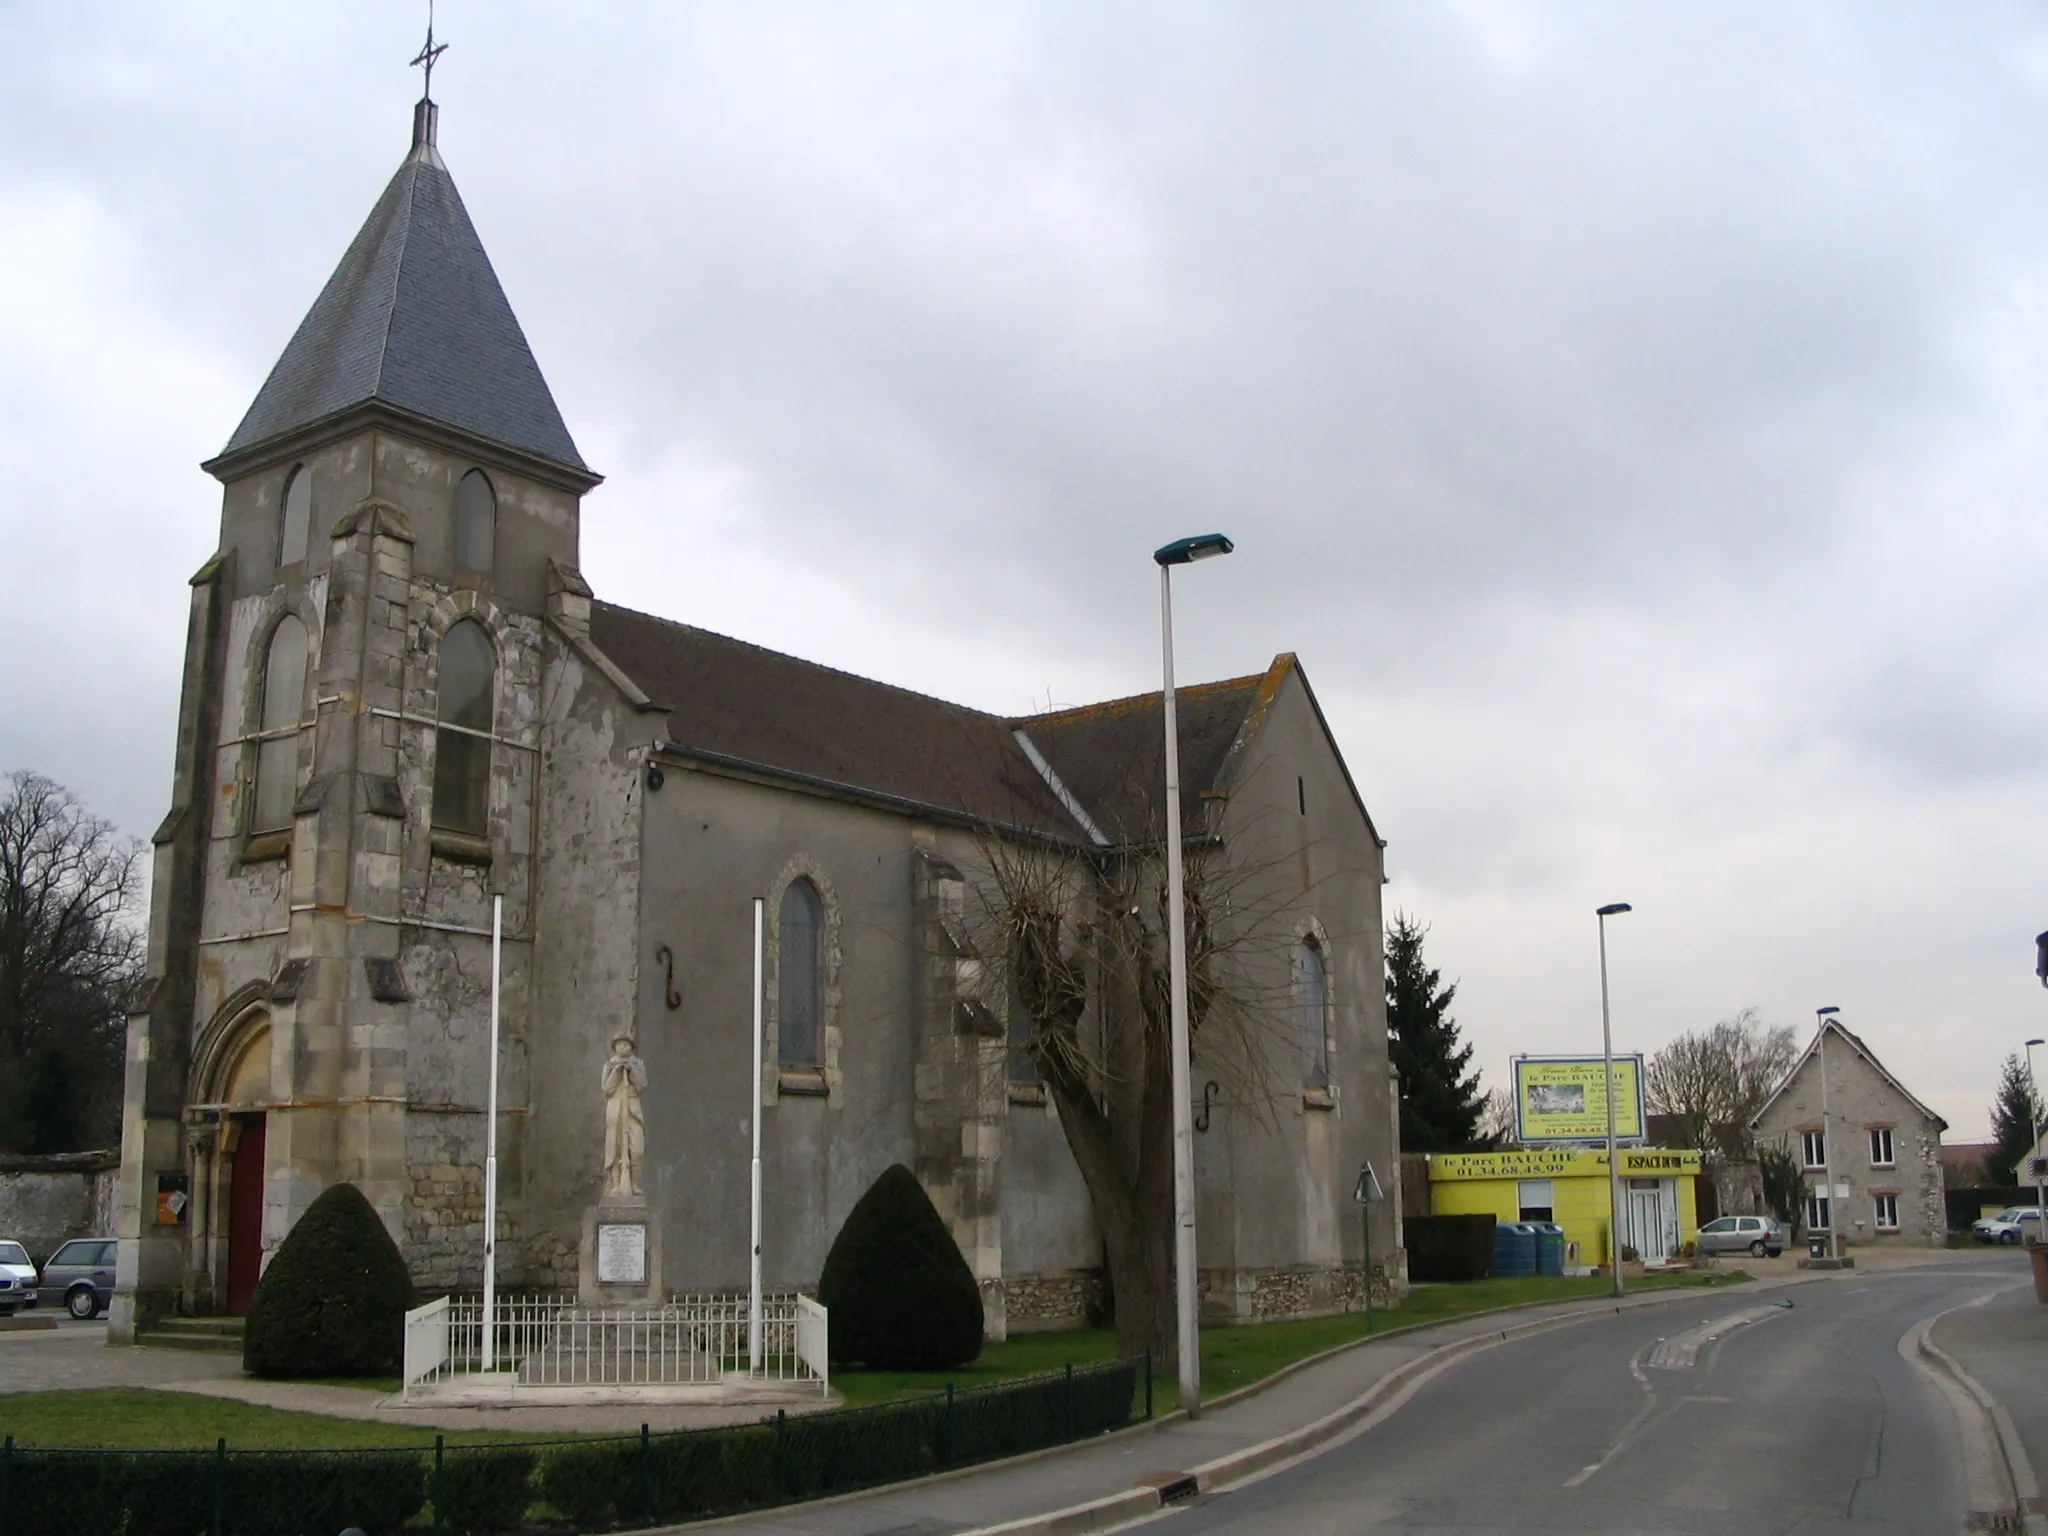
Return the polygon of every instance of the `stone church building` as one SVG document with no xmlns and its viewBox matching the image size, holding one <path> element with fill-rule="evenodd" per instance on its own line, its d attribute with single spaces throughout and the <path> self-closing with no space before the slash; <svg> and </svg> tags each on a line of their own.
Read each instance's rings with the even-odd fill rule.
<svg viewBox="0 0 2048 1536">
<path fill-rule="evenodd" d="M 193 576 L 170 811 L 155 834 L 146 991 L 130 1024 L 118 1217 L 117 1341 L 169 1314 L 243 1312 L 265 1261 L 323 1187 L 352 1180 L 379 1210 L 425 1291 L 480 1287 L 493 901 L 503 898 L 499 1274 L 504 1288 L 576 1287 L 582 1222 L 599 1197 L 605 1140 L 601 1063 L 623 1033 L 646 1065 L 644 1185 L 667 1289 L 731 1292 L 747 1285 L 751 1117 L 762 1116 L 768 1285 L 810 1286 L 849 1207 L 891 1162 L 914 1168 L 985 1287 L 991 1333 L 1078 1323 L 1099 1301 L 1103 1244 L 1056 1111 L 958 919 L 989 845 L 1158 862 L 1161 702 L 1157 694 L 1021 719 L 982 713 L 598 600 L 578 570 L 582 500 L 601 480 L 579 455 L 436 147 L 434 105 L 420 103 L 410 150 L 221 453 L 204 466 L 224 487 L 217 548 Z M 1256 860 L 1277 943 L 1252 959 L 1268 1012 L 1262 1076 L 1195 1061 L 1201 1283 L 1211 1316 L 1271 1316 L 1340 1308 L 1359 1296 L 1364 1245 L 1352 1187 L 1364 1160 L 1397 1184 L 1381 961 L 1382 846 L 1298 663 L 1284 654 L 1261 672 L 1180 692 L 1188 836 Z M 752 1078 L 753 901 L 765 900 L 765 1069 Z M 1383 1286 L 1402 1283 L 1397 1209 L 1369 1208 Z"/>
</svg>

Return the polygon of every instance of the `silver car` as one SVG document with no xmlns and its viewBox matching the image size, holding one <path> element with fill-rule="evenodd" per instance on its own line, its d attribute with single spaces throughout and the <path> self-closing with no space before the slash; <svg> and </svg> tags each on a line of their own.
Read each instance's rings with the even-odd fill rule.
<svg viewBox="0 0 2048 1536">
<path fill-rule="evenodd" d="M 37 1306 L 37 1298 L 35 1270 L 24 1247 L 17 1242 L 0 1240 L 0 1316 L 8 1316 L 20 1308 Z"/>
<path fill-rule="evenodd" d="M 86 1321 L 98 1315 L 110 1300 L 114 1286 L 116 1241 L 109 1238 L 88 1238 L 66 1242 L 44 1264 L 41 1276 L 41 1299 L 48 1304 L 63 1304 L 73 1318 Z"/>
<path fill-rule="evenodd" d="M 2039 1240 L 2036 1234 L 2039 1228 L 2040 1210 L 2035 1206 L 2008 1208 L 1995 1216 L 1982 1217 L 1971 1225 L 1972 1236 L 1979 1242 L 2013 1245 L 2025 1241 L 2032 1243 Z"/>
<path fill-rule="evenodd" d="M 1777 1257 L 1784 1251 L 1785 1233 L 1781 1224 L 1771 1216 L 1725 1216 L 1710 1222 L 1700 1228 L 1697 1240 L 1698 1251 L 1703 1254 L 1745 1251 L 1756 1257 Z"/>
</svg>

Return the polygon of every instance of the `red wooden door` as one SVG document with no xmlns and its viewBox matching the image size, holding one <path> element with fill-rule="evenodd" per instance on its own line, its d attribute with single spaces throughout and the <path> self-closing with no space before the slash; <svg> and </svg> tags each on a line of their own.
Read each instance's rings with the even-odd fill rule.
<svg viewBox="0 0 2048 1536">
<path fill-rule="evenodd" d="M 230 1179 L 228 1242 L 228 1313 L 235 1316 L 246 1315 L 260 1276 L 265 1174 L 265 1117 L 244 1120 L 234 1154 Z"/>
</svg>

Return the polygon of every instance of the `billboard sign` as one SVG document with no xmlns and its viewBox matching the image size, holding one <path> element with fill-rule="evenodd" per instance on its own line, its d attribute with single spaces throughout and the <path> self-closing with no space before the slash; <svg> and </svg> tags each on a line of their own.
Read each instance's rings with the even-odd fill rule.
<svg viewBox="0 0 2048 1536">
<path fill-rule="evenodd" d="M 1607 1133 L 1606 1079 L 1603 1057 L 1517 1057 L 1513 1063 L 1517 1140 L 1528 1146 L 1604 1140 Z M 1614 1132 L 1619 1141 L 1641 1142 L 1646 1137 L 1642 1092 L 1643 1060 L 1639 1055 L 1617 1055 L 1612 1059 L 1616 1094 Z"/>
</svg>

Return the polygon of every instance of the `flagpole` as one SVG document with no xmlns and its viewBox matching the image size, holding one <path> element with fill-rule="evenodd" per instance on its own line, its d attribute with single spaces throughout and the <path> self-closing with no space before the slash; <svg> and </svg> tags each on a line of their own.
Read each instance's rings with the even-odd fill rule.
<svg viewBox="0 0 2048 1536">
<path fill-rule="evenodd" d="M 497 1214 L 498 1083 L 503 895 L 494 893 L 491 944 L 491 973 L 484 1193 L 484 1248 L 481 1365 L 484 1372 L 494 1369 L 495 1277 L 495 1234 Z"/>
<path fill-rule="evenodd" d="M 750 1229 L 749 1369 L 752 1374 L 759 1375 L 763 1367 L 762 1276 L 763 1220 L 761 1137 L 762 1133 L 762 1096 L 764 1040 L 764 898 L 755 897 L 753 903 L 752 1074 L 750 1083 L 752 1152 L 750 1171 Z"/>
</svg>

